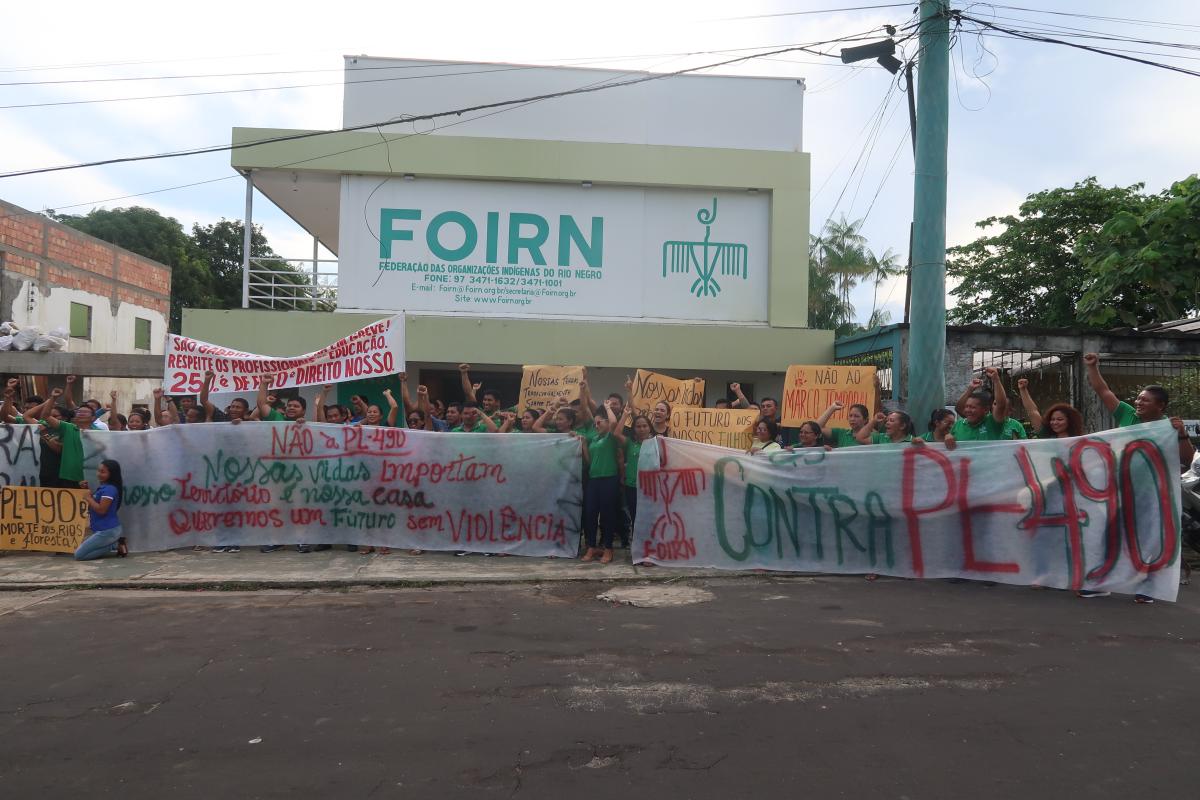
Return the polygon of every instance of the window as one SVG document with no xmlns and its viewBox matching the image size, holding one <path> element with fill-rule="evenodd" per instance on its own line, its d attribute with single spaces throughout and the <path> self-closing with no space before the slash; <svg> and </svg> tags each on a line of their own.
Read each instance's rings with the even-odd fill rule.
<svg viewBox="0 0 1200 800">
<path fill-rule="evenodd" d="M 91 339 L 92 315 L 92 309 L 89 305 L 72 302 L 70 305 L 70 336 L 76 338 Z"/>
<path fill-rule="evenodd" d="M 139 318 L 135 318 L 134 339 L 134 348 L 140 350 L 151 350 L 151 324 L 150 320 Z"/>
</svg>

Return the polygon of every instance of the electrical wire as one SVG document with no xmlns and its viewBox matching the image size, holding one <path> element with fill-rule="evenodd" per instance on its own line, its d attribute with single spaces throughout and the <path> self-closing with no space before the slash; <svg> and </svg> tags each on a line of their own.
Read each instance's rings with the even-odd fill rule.
<svg viewBox="0 0 1200 800">
<path fill-rule="evenodd" d="M 958 15 L 964 20 L 974 23 L 990 30 L 997 31 L 1015 38 L 1031 41 L 1060 45 L 1095 53 L 1196 77 L 1200 77 L 1200 72 L 1175 65 L 1162 63 L 1076 42 L 1071 42 L 1060 39 L 1028 33 L 1017 29 L 1008 28 L 965 15 Z"/>
<path fill-rule="evenodd" d="M 911 2 L 906 3 L 897 3 L 861 6 L 814 10 L 808 10 L 733 17 L 719 18 L 707 21 L 714 22 L 739 21 L 794 16 L 818 15 L 830 13 L 904 7 L 912 6 Z"/>
<path fill-rule="evenodd" d="M 531 101 L 553 99 L 590 93 L 675 77 L 745 62 L 761 57 L 801 51 L 821 55 L 831 55 L 812 49 L 820 46 L 849 41 L 858 41 L 864 38 L 861 34 L 783 48 L 762 53 L 745 55 L 709 64 L 663 73 L 649 74 L 619 82 L 547 93 L 526 97 L 480 104 L 462 108 L 413 116 L 410 121 L 436 120 L 444 117 L 461 116 L 467 113 L 527 103 Z M 8 178 L 116 164 L 173 158 L 217 152 L 226 152 L 269 144 L 314 138 L 339 133 L 365 130 L 390 123 L 384 120 L 330 130 L 296 133 L 239 143 L 208 146 L 153 154 L 112 158 L 80 163 L 13 171 L 0 173 L 0 178 Z"/>
</svg>

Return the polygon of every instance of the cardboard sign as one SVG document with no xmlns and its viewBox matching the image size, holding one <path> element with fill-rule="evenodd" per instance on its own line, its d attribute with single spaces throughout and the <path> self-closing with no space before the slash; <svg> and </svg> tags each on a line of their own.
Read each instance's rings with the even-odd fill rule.
<svg viewBox="0 0 1200 800">
<path fill-rule="evenodd" d="M 1178 444 L 1169 421 L 1161 420 L 1074 438 L 962 443 L 952 452 L 939 444 L 795 450 L 754 457 L 694 442 L 654 438 L 640 448 L 637 511 L 632 549 L 634 563 L 646 561 L 663 566 L 705 567 L 835 573 L 876 573 L 911 578 L 961 578 L 1076 590 L 1089 589 L 1141 594 L 1173 602 L 1179 589 L 1181 531 Z"/>
<path fill-rule="evenodd" d="M 555 405 L 560 398 L 569 402 L 580 398 L 580 382 L 585 379 L 585 368 L 581 366 L 565 366 L 525 365 L 523 371 L 519 396 L 518 407 L 523 411 L 531 407 L 543 410 Z"/>
<path fill-rule="evenodd" d="M 840 401 L 845 407 L 830 418 L 828 426 L 850 428 L 847 416 L 851 404 L 861 403 L 869 409 L 868 418 L 876 413 L 875 367 L 842 365 L 791 365 L 787 370 L 781 402 L 781 424 L 788 427 L 798 427 L 808 420 L 817 420 L 834 401 Z"/>
<path fill-rule="evenodd" d="M 22 550 L 73 553 L 85 537 L 88 524 L 88 508 L 86 502 L 89 492 L 83 489 L 67 489 L 8 485 L 0 489 L 0 550 Z"/>
<path fill-rule="evenodd" d="M 727 409 L 678 407 L 672 409 L 670 425 L 670 437 L 678 439 L 715 445 L 745 451 L 750 448 L 753 438 L 753 425 L 760 413 L 755 409 Z"/>
<path fill-rule="evenodd" d="M 264 356 L 239 351 L 177 335 L 168 335 L 165 357 L 164 388 L 169 395 L 199 394 L 206 370 L 216 373 L 212 392 L 256 392 L 262 375 L 273 375 L 273 389 L 335 383 L 390 375 L 405 371 L 404 317 L 397 316 L 384 319 L 357 331 L 315 352 L 293 357 Z"/>
<path fill-rule="evenodd" d="M 677 379 L 647 370 L 638 369 L 633 379 L 630 404 L 636 412 L 649 415 L 656 403 L 663 400 L 671 406 L 698 407 L 703 403 L 705 384 L 704 380 L 686 379 Z"/>
</svg>

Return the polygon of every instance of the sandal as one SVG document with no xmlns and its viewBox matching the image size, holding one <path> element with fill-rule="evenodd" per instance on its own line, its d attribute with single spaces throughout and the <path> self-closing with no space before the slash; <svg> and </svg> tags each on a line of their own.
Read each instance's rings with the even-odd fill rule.
<svg viewBox="0 0 1200 800">
<path fill-rule="evenodd" d="M 590 562 L 594 560 L 596 556 L 596 548 L 589 547 L 584 555 L 579 559 L 583 562 Z"/>
<path fill-rule="evenodd" d="M 411 549 L 408 554 L 415 556 L 419 556 L 423 554 L 423 550 L 419 549 Z"/>
<path fill-rule="evenodd" d="M 600 564 L 608 564 L 613 560 L 614 556 L 614 552 L 612 548 L 604 549 L 603 553 L 600 559 Z"/>
<path fill-rule="evenodd" d="M 118 557 L 126 557 L 128 553 L 127 543 L 125 537 L 121 537 L 118 539 L 117 550 Z"/>
<path fill-rule="evenodd" d="M 384 555 L 391 553 L 390 547 L 380 547 L 375 551 L 379 554 Z"/>
<path fill-rule="evenodd" d="M 361 547 L 360 545 L 358 552 L 363 555 L 372 553 L 376 552 L 374 547 Z"/>
</svg>

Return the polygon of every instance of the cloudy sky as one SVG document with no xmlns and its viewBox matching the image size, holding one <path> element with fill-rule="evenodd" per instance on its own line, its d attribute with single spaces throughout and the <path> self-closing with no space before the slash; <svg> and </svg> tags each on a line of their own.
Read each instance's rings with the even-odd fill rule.
<svg viewBox="0 0 1200 800">
<path fill-rule="evenodd" d="M 610 0 L 604 3 L 518 2 L 393 3 L 225 2 L 182 4 L 156 2 L 82 3 L 70 0 L 54 4 L 20 3 L 5 9 L 6 38 L 0 68 L 0 172 L 226 143 L 232 126 L 335 128 L 341 123 L 342 54 L 555 64 L 586 60 L 602 67 L 669 71 L 723 60 L 725 53 L 681 54 L 821 41 L 910 21 L 914 5 L 821 13 L 795 13 L 884 4 L 849 0 L 745 0 L 741 3 Z M 957 38 L 951 92 L 948 236 L 951 245 L 975 238 L 977 219 L 1013 211 L 1026 194 L 1096 176 L 1106 185 L 1144 182 L 1155 191 L 1199 169 L 1200 79 L 1060 46 L 971 33 Z M 800 53 L 757 60 L 719 72 L 800 77 L 807 81 L 804 145 L 813 162 L 811 221 L 814 232 L 830 215 L 866 220 L 863 228 L 873 250 L 905 252 L 912 201 L 912 164 L 903 94 L 893 93 L 878 126 L 873 123 L 890 86 L 890 75 L 879 67 L 856 68 Z M 0 197 L 24 207 L 84 213 L 92 207 L 150 206 L 188 226 L 242 216 L 244 185 L 231 170 L 227 152 L 0 180 Z M 1190 45 L 1187 49 L 1126 42 L 1101 43 L 1136 56 L 1200 71 L 1200 5 L 1191 0 L 1133 3 L 1114 0 L 1049 0 L 1017 7 L 968 2 L 953 4 L 968 14 L 1010 28 L 1087 32 Z M 262 198 L 255 211 L 276 251 L 300 258 L 311 251 L 311 239 Z M 877 301 L 897 319 L 902 315 L 903 285 L 881 285 Z M 862 320 L 871 313 L 872 290 L 863 286 L 853 298 Z M 121 99 L 203 92 L 216 94 L 129 100 Z M 194 182 L 200 185 L 117 199 Z"/>
</svg>

